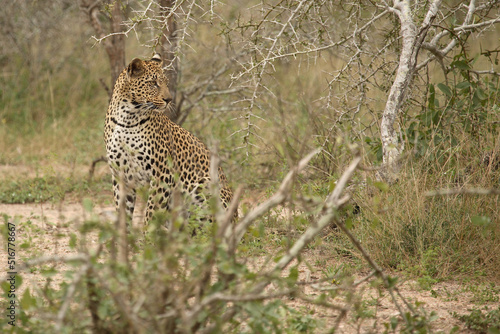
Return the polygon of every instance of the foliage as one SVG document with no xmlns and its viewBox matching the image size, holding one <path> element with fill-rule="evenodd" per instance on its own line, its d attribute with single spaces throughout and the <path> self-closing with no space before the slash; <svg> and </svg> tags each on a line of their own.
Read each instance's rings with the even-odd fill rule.
<svg viewBox="0 0 500 334">
<path fill-rule="evenodd" d="M 427 198 L 421 195 L 427 190 L 457 186 L 493 188 L 498 186 L 500 178 L 497 163 L 498 147 L 497 136 L 499 119 L 496 111 L 500 95 L 499 76 L 482 76 L 475 73 L 472 66 L 481 56 L 470 60 L 464 52 L 455 56 L 445 76 L 445 81 L 437 84 L 429 84 L 425 105 L 420 103 L 420 110 L 410 107 L 402 120 L 402 127 L 406 128 L 404 141 L 412 150 L 411 158 L 403 166 L 399 183 L 391 187 L 360 194 L 359 202 L 367 204 L 360 219 L 360 235 L 366 235 L 374 255 L 380 262 L 392 267 L 405 270 L 418 277 L 422 288 L 429 289 L 436 280 L 457 273 L 472 273 L 482 270 L 483 265 L 490 262 L 492 272 L 498 273 L 499 262 L 493 259 L 499 241 L 500 231 L 493 221 L 498 221 L 498 198 L 492 198 L 455 196 Z M 380 141 L 366 140 L 371 148 L 381 158 Z"/>
<path fill-rule="evenodd" d="M 465 289 L 473 294 L 472 301 L 477 304 L 496 303 L 500 302 L 500 289 L 492 283 L 488 284 L 471 284 Z"/>
<path fill-rule="evenodd" d="M 456 318 L 464 322 L 467 327 L 480 333 L 484 333 L 493 334 L 500 332 L 500 307 L 490 310 L 485 306 L 484 310 L 476 309 L 468 310 L 472 312 L 468 314 L 461 315 L 455 312 L 453 315 Z"/>
<path fill-rule="evenodd" d="M 498 102 L 500 98 L 500 83 L 498 75 L 492 77 L 475 75 L 472 66 L 479 56 L 473 59 L 468 59 L 464 53 L 455 56 L 448 73 L 446 81 L 436 84 L 429 84 L 427 104 L 418 115 L 406 114 L 405 124 L 407 124 L 406 141 L 414 149 L 416 157 L 425 157 L 429 165 L 440 166 L 446 164 L 451 172 L 457 173 L 457 168 L 471 167 L 463 164 L 467 154 L 480 156 L 480 152 L 489 152 L 496 149 L 496 135 L 499 123 Z M 475 151 L 458 153 L 454 148 L 459 146 L 464 140 L 476 143 L 477 147 L 469 147 Z M 440 98 L 437 89 L 442 93 Z"/>
<path fill-rule="evenodd" d="M 412 315 L 408 313 L 403 316 L 406 321 L 406 323 L 395 317 L 391 317 L 390 322 L 388 323 L 384 323 L 385 329 L 384 333 L 392 333 L 396 332 L 401 333 L 432 333 L 432 328 L 431 323 L 438 319 L 437 314 L 433 311 L 428 316 L 425 312 L 421 315 Z"/>
<path fill-rule="evenodd" d="M 81 197 L 84 194 L 88 195 L 99 196 L 98 193 L 109 187 L 110 177 L 102 177 L 90 182 L 84 178 L 75 176 L 67 177 L 63 177 L 59 175 L 49 175 L 40 176 L 32 178 L 24 177 L 6 180 L 0 184 L 0 202 L 11 204 L 39 203 L 48 201 L 59 202 L 63 200 L 68 193 Z"/>
<path fill-rule="evenodd" d="M 57 178 L 50 179 L 37 177 L 37 178 L 24 180 L 5 182 L 2 185 L 0 192 L 0 201 L 4 203 L 22 203 L 43 202 L 53 198 L 54 196 L 59 197 L 55 199 L 61 199 L 61 195 L 66 191 L 63 191 L 61 186 L 57 184 L 60 180 Z M 72 191 L 69 188 L 64 190 Z"/>
<path fill-rule="evenodd" d="M 315 319 L 288 306 L 279 299 L 268 301 L 258 292 L 254 297 L 247 300 L 241 294 L 242 286 L 250 290 L 251 285 L 259 285 L 264 277 L 258 271 L 227 257 L 227 251 L 215 237 L 212 227 L 208 227 L 192 239 L 189 233 L 176 229 L 166 234 L 162 222 L 165 217 L 157 216 L 148 229 L 149 241 L 143 240 L 140 229 L 131 229 L 128 238 L 134 254 L 130 260 L 130 265 L 118 262 L 113 258 L 114 244 L 117 233 L 112 224 L 100 221 L 95 216 L 80 227 L 81 237 L 74 236 L 70 240 L 70 246 L 80 252 L 88 246 L 85 240 L 91 235 L 97 233 L 99 241 L 105 248 L 87 253 L 82 264 L 82 255 L 74 261 L 67 262 L 73 267 L 64 274 L 72 283 L 63 282 L 59 288 L 50 284 L 55 273 L 55 265 L 48 264 L 42 274 L 49 283 L 43 286 L 40 294 L 31 295 L 28 288 L 20 301 L 22 310 L 16 332 L 68 332 L 93 330 L 117 333 L 134 331 L 142 328 L 160 333 L 180 332 L 197 332 L 203 329 L 213 333 L 221 332 L 230 333 L 312 333 L 316 325 Z M 50 318 L 46 319 L 40 315 L 60 312 L 70 300 L 79 300 L 67 312 L 71 314 L 54 323 Z M 295 274 L 285 278 L 273 277 L 273 282 L 282 288 L 294 287 L 297 278 Z M 135 311 L 124 308 L 128 305 L 136 305 Z M 220 318 L 223 313 L 231 314 L 229 319 Z M 10 327 L 4 324 L 3 332 L 8 333 Z M 174 226 L 181 226 L 183 221 L 174 221 Z M 200 303 L 206 305 L 199 310 Z M 208 302 L 206 297 L 214 299 Z"/>
<path fill-rule="evenodd" d="M 425 174 L 425 161 L 409 163 L 401 172 L 407 176 L 385 191 L 381 191 L 371 186 L 371 192 L 361 193 L 357 201 L 361 208 L 361 213 L 355 223 L 357 235 L 365 242 L 377 261 L 386 266 L 406 271 L 422 279 L 427 276 L 431 279 L 441 279 L 462 274 L 469 275 L 487 268 L 493 277 L 498 274 L 499 262 L 495 254 L 498 250 L 500 231 L 497 225 L 482 226 L 474 223 L 473 216 L 487 216 L 498 222 L 498 197 L 465 197 L 461 195 L 452 195 L 444 197 L 426 197 L 422 195 L 426 190 L 444 187 L 453 182 L 453 176 L 442 177 Z M 482 172 L 472 177 L 466 184 L 473 184 L 473 178 L 485 187 L 489 187 L 489 180 L 485 180 L 485 167 L 481 167 Z"/>
<path fill-rule="evenodd" d="M 325 277 L 313 282 L 303 282 L 299 275 L 299 266 L 310 266 L 306 260 L 299 260 L 286 271 L 269 270 L 283 255 L 283 247 L 267 248 L 270 262 L 256 266 L 246 259 L 245 251 L 237 260 L 230 256 L 224 243 L 217 236 L 217 225 L 203 226 L 193 238 L 189 228 L 182 228 L 186 223 L 197 224 L 196 216 L 186 222 L 175 208 L 171 214 L 157 214 L 148 227 L 145 238 L 142 229 L 131 225 L 127 238 L 130 258 L 126 263 L 119 260 L 120 234 L 114 222 L 103 221 L 92 212 L 93 204 L 87 199 L 83 204 L 89 218 L 80 226 L 77 234 L 71 234 L 68 243 L 76 254 L 67 256 L 45 256 L 28 260 L 25 265 L 41 275 L 46 282 L 37 289 L 28 288 L 17 301 L 22 307 L 17 319 L 16 333 L 71 332 L 86 332 L 91 331 L 115 333 L 145 332 L 170 333 L 174 332 L 185 333 L 316 333 L 318 328 L 333 329 L 338 325 L 323 323 L 321 314 L 325 312 L 343 312 L 342 302 L 353 301 L 353 316 L 360 321 L 373 318 L 380 298 L 385 298 L 386 289 L 396 289 L 396 279 L 390 278 L 388 287 L 380 277 L 371 282 L 377 290 L 378 297 L 370 299 L 369 303 L 363 300 L 363 289 L 358 290 L 345 265 L 324 271 Z M 402 318 L 394 319 L 393 324 L 408 333 L 428 327 L 433 320 L 433 315 L 428 316 L 423 310 L 416 313 L 410 310 Z M 303 286 L 317 283 L 326 288 L 336 287 L 332 290 L 327 289 L 313 297 L 306 295 Z M 4 323 L 1 331 L 8 333 L 14 329 Z M 165 219 L 172 222 L 169 232 L 164 227 Z M 32 228 L 31 224 L 20 224 L 18 219 L 15 225 Z M 17 287 L 23 286 L 20 274 Z M 66 264 L 65 269 L 60 266 L 61 261 Z M 5 223 L 12 220 L 5 216 Z M 97 244 L 88 240 L 97 240 Z"/>
</svg>

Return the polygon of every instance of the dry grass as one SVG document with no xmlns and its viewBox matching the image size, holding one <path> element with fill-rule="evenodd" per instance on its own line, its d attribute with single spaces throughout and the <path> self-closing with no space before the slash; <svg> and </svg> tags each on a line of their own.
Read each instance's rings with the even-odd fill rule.
<svg viewBox="0 0 500 334">
<path fill-rule="evenodd" d="M 420 276 L 426 275 L 438 279 L 457 277 L 486 276 L 491 279 L 499 277 L 500 259 L 497 255 L 500 250 L 500 200 L 498 196 L 490 196 L 457 194 L 448 196 L 424 196 L 427 191 L 445 188 L 481 188 L 490 189 L 496 185 L 487 179 L 498 179 L 499 175 L 498 171 L 490 171 L 487 166 L 478 166 L 477 170 L 461 177 L 460 183 L 452 176 L 431 173 L 419 162 L 410 162 L 405 166 L 398 183 L 384 191 L 372 190 L 371 194 L 365 193 L 360 194 L 359 202 L 365 212 L 359 227 L 359 233 L 376 259 L 383 265 L 400 270 L 405 270 L 413 275 Z"/>
</svg>

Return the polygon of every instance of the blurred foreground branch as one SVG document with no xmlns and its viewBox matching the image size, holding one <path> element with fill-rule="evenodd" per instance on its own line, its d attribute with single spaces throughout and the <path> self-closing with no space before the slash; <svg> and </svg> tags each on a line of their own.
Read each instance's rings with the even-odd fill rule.
<svg viewBox="0 0 500 334">
<path fill-rule="evenodd" d="M 466 189 L 462 188 L 453 188 L 449 189 L 442 189 L 430 191 L 425 192 L 425 196 L 431 197 L 436 196 L 444 196 L 460 194 L 467 195 L 500 195 L 500 189 L 492 189 L 470 188 Z"/>
<path fill-rule="evenodd" d="M 104 221 L 100 236 L 105 240 L 98 248 L 109 251 L 89 254 L 79 254 L 73 257 L 46 257 L 29 261 L 29 266 L 60 260 L 82 261 L 71 281 L 57 310 L 54 327 L 63 332 L 71 321 L 72 304 L 81 295 L 80 288 L 85 285 L 85 307 L 75 306 L 84 315 L 90 316 L 94 331 L 110 333 L 145 333 L 149 332 L 166 333 L 204 333 L 237 332 L 250 321 L 264 321 L 259 310 L 259 319 L 251 320 L 253 316 L 246 313 L 246 309 L 277 307 L 288 298 L 295 298 L 308 305 L 313 305 L 334 311 L 337 317 L 332 329 L 337 329 L 348 314 L 356 308 L 355 304 L 345 301 L 337 296 L 354 293 L 358 286 L 379 278 L 391 296 L 401 318 L 407 320 L 405 315 L 409 312 L 414 315 L 415 311 L 397 289 L 395 280 L 387 276 L 371 257 L 351 231 L 338 219 L 339 211 L 351 197 L 345 193 L 346 188 L 360 166 L 362 158 L 359 150 L 338 180 L 335 187 L 317 209 L 320 214 L 276 261 L 262 270 L 254 271 L 247 266 L 247 254 L 239 252 L 238 246 L 244 245 L 243 237 L 258 220 L 278 205 L 293 201 L 293 186 L 298 174 L 305 170 L 312 158 L 321 153 L 317 148 L 305 156 L 287 174 L 274 194 L 267 200 L 250 211 L 235 225 L 231 224 L 241 192 L 241 187 L 236 191 L 232 202 L 224 209 L 219 201 L 211 209 L 217 225 L 207 227 L 209 231 L 208 238 L 194 240 L 187 232 L 178 228 L 164 229 L 165 215 L 149 224 L 158 224 L 157 229 L 150 229 L 154 234 L 150 242 L 146 241 L 138 247 L 128 234 L 136 233 L 132 227 L 127 231 L 123 200 L 120 204 L 121 213 L 118 222 L 107 226 Z M 315 299 L 301 290 L 305 284 L 313 286 L 317 283 L 332 281 L 323 279 L 301 283 L 297 274 L 291 281 L 287 268 L 293 261 L 299 261 L 306 247 L 328 226 L 333 223 L 340 227 L 373 270 L 370 274 L 344 288 L 336 289 L 334 294 Z M 218 194 L 221 187 L 218 183 L 218 156 L 214 154 L 211 161 L 211 194 Z M 401 299 L 407 308 L 398 304 Z M 320 291 L 334 291 L 323 287 Z M 54 298 L 45 293 L 46 298 Z"/>
</svg>

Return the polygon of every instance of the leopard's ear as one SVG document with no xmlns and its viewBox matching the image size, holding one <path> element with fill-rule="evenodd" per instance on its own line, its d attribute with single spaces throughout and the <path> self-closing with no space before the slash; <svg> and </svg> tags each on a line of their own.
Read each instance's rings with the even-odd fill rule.
<svg viewBox="0 0 500 334">
<path fill-rule="evenodd" d="M 160 67 L 161 66 L 163 61 L 162 62 L 162 58 L 160 54 L 159 53 L 155 53 L 151 60 L 159 63 Z"/>
<path fill-rule="evenodd" d="M 129 78 L 136 78 L 140 76 L 145 72 L 145 68 L 144 63 L 141 59 L 136 58 L 132 60 L 132 61 L 128 66 L 127 70 L 127 74 Z"/>
</svg>

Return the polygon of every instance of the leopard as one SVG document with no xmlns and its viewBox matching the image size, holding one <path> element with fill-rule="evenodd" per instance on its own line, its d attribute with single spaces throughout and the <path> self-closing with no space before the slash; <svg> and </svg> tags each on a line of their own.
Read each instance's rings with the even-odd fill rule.
<svg viewBox="0 0 500 334">
<path fill-rule="evenodd" d="M 210 181 L 211 153 L 205 144 L 189 131 L 172 121 L 167 115 L 168 110 L 174 110 L 175 105 L 168 87 L 168 81 L 163 69 L 163 61 L 160 54 L 155 53 L 149 61 L 135 58 L 125 67 L 116 80 L 105 119 L 104 135 L 108 164 L 111 170 L 115 207 L 119 210 L 121 196 L 124 196 L 125 210 L 130 221 L 133 216 L 139 189 L 148 189 L 144 225 L 150 222 L 154 213 L 160 210 L 171 211 L 175 194 L 179 193 L 190 201 L 195 207 L 205 205 L 208 197 L 206 189 Z M 232 192 L 222 168 L 218 167 L 217 171 L 220 187 L 219 197 L 223 207 L 227 209 L 232 199 Z M 211 221 L 210 217 L 204 221 Z"/>
</svg>

